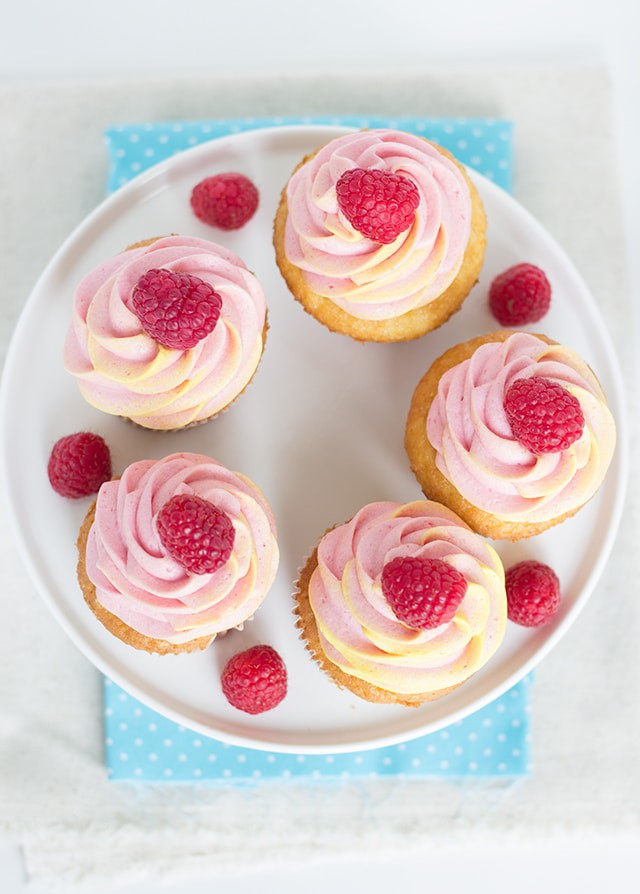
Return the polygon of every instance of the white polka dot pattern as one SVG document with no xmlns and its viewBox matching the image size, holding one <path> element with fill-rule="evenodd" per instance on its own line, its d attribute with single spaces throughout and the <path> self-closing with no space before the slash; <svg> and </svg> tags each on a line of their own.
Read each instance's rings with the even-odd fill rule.
<svg viewBox="0 0 640 894">
<path fill-rule="evenodd" d="M 104 683 L 104 708 L 106 763 L 111 780 L 180 782 L 189 781 L 258 785 L 264 779 L 288 779 L 305 778 L 313 780 L 390 777 L 512 777 L 528 773 L 530 747 L 528 690 L 531 678 L 526 678 L 493 703 L 447 729 L 394 746 L 350 754 L 300 755 L 265 752 L 232 746 L 204 737 L 155 713 L 105 678 Z M 459 160 L 472 166 L 507 190 L 511 184 L 511 123 L 503 120 L 386 118 L 350 116 L 344 117 L 244 119 L 116 126 L 107 131 L 106 139 L 111 161 L 108 187 L 111 192 L 145 169 L 186 148 L 217 137 L 262 127 L 296 124 L 350 125 L 356 127 L 391 127 L 424 135 L 452 151 Z"/>
</svg>

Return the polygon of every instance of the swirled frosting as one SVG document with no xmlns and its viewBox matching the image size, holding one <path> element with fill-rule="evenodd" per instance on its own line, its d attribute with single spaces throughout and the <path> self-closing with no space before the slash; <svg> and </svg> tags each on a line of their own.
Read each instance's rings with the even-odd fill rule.
<svg viewBox="0 0 640 894">
<path fill-rule="evenodd" d="M 588 366 L 575 351 L 563 346 L 548 343 L 529 333 L 514 333 L 503 342 L 493 341 L 482 344 L 471 357 L 445 372 L 439 382 L 437 394 L 428 412 L 426 427 L 428 439 L 436 451 L 436 466 L 442 473 L 471 504 L 503 520 L 535 523 L 547 521 L 576 510 L 591 498 L 603 480 L 612 457 L 616 439 L 615 424 L 598 381 Z M 579 400 L 585 419 L 584 431 L 579 440 L 561 452 L 535 455 L 514 438 L 504 408 L 504 395 L 514 380 L 535 375 L 550 379 L 564 387 Z"/>
<path fill-rule="evenodd" d="M 503 567 L 494 549 L 468 528 L 454 513 L 438 503 L 423 500 L 405 504 L 382 502 L 367 505 L 349 521 L 324 535 L 317 550 L 318 564 L 310 580 L 309 597 L 323 649 L 330 660 L 347 673 L 381 688 L 399 694 L 435 693 L 462 683 L 492 656 L 503 639 L 506 621 L 506 602 Z M 467 591 L 452 621 L 432 629 L 413 629 L 397 619 L 382 593 L 381 578 L 384 565 L 396 557 L 437 558 L 452 564 L 467 580 Z"/>
<path fill-rule="evenodd" d="M 142 635 L 178 645 L 201 637 L 211 636 L 237 626 L 250 618 L 263 601 L 275 578 L 279 559 L 275 521 L 265 498 L 252 481 L 227 469 L 209 457 L 190 453 L 176 453 L 159 461 L 145 460 L 130 464 L 120 479 L 105 483 L 99 491 L 94 522 L 88 534 L 85 562 L 88 577 L 95 586 L 98 603 Z M 176 494 L 194 494 L 211 502 L 229 516 L 235 529 L 233 551 L 228 561 L 213 574 L 190 574 L 170 556 L 161 544 L 157 530 L 157 516 L 164 504 Z"/>
<path fill-rule="evenodd" d="M 468 185 L 459 167 L 429 142 L 411 134 L 390 130 L 370 130 L 346 135 L 330 142 L 292 175 L 287 187 L 288 216 L 285 230 L 284 251 L 289 262 L 299 268 L 312 291 L 329 299 L 352 316 L 368 320 L 391 319 L 433 301 L 451 284 L 461 265 L 471 230 L 471 199 Z M 416 184 L 421 198 L 413 224 L 391 243 L 383 245 L 371 241 L 355 230 L 339 208 L 336 195 L 336 183 L 344 172 L 354 168 L 377 169 L 407 177 Z"/>
<path fill-rule="evenodd" d="M 263 290 L 257 280 L 236 255 L 215 243 L 195 237 L 171 236 L 156 240 L 152 244 L 123 252 L 95 269 L 82 280 L 75 293 L 73 313 L 64 348 L 64 366 L 76 376 L 82 394 L 90 404 L 105 412 L 129 418 L 142 426 L 154 429 L 173 429 L 210 418 L 230 403 L 246 386 L 255 372 L 262 353 L 266 306 Z M 213 332 L 189 350 L 167 349 L 145 332 L 132 308 L 131 295 L 138 278 L 151 268 L 163 268 L 196 276 L 209 283 L 222 298 L 221 316 Z"/>
</svg>

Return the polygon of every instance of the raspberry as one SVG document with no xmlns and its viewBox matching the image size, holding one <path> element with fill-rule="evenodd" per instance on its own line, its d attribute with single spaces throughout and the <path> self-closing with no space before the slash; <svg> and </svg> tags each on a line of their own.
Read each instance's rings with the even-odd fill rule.
<svg viewBox="0 0 640 894">
<path fill-rule="evenodd" d="M 166 502 L 158 514 L 157 527 L 160 540 L 171 557 L 186 570 L 195 574 L 203 574 L 214 573 L 227 562 L 231 554 L 235 539 L 235 530 L 229 516 L 210 502 L 195 495 L 181 494 L 173 497 Z"/>
<path fill-rule="evenodd" d="M 276 707 L 284 698 L 287 692 L 287 673 L 285 665 L 279 654 L 270 645 L 260 644 L 233 656 L 226 665 L 223 671 L 221 681 L 223 692 L 230 704 L 238 709 L 250 714 L 258 714 Z"/>
<path fill-rule="evenodd" d="M 532 627 L 540 626 L 550 620 L 556 613 L 560 604 L 560 587 L 558 577 L 549 566 L 533 560 L 521 562 L 509 568 L 506 574 L 506 585 L 508 616 L 512 621 L 523 626 Z"/>
<path fill-rule="evenodd" d="M 364 236 L 375 242 L 386 244 L 393 242 L 398 236 L 412 224 L 421 197 L 415 184 L 404 176 L 376 169 L 354 168 L 343 173 L 336 184 L 337 201 L 341 210 L 352 226 Z"/>
<path fill-rule="evenodd" d="M 229 172 L 208 177 L 195 186 L 191 195 L 191 206 L 196 216 L 206 224 L 226 230 L 238 229 L 244 225 L 253 217 L 259 202 L 259 193 L 252 181 L 242 174 Z"/>
<path fill-rule="evenodd" d="M 437 559 L 410 557 L 397 557 L 384 566 L 381 579 L 382 591 L 396 616 L 400 620 L 412 628 L 431 629 L 448 622 L 453 618 L 467 590 L 467 583 L 463 575 L 447 562 Z"/>
<path fill-rule="evenodd" d="M 532 376 L 515 380 L 507 390 L 504 401 L 504 408 L 515 439 L 534 454 L 556 453 L 566 449 L 582 436 L 584 425 L 584 418 L 579 401 L 569 391 L 559 384 L 540 376 Z"/>
<path fill-rule="evenodd" d="M 110 451 L 102 437 L 89 432 L 80 432 L 60 438 L 54 445 L 48 463 L 48 476 L 53 489 L 59 494 L 66 497 L 77 498 L 96 493 L 103 483 L 111 479 L 112 471 Z"/>
<path fill-rule="evenodd" d="M 222 305 L 222 299 L 208 283 L 198 277 L 161 268 L 154 268 L 149 270 L 139 278 L 132 292 L 132 306 L 145 331 L 165 347 L 183 350 L 191 348 L 213 331 L 218 321 Z"/>
<path fill-rule="evenodd" d="M 549 310 L 551 299 L 551 288 L 545 273 L 533 264 L 522 263 L 508 269 L 494 279 L 490 286 L 489 297 L 490 310 L 503 326 L 516 326 L 539 321 Z"/>
</svg>

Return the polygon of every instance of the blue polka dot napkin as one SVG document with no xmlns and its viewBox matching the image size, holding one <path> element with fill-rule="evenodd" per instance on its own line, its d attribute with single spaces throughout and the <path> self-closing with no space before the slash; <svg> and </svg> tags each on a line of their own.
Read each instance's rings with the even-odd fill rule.
<svg viewBox="0 0 640 894">
<path fill-rule="evenodd" d="M 104 679 L 106 763 L 111 780 L 160 781 L 205 781 L 228 785 L 248 785 L 267 780 L 306 778 L 320 781 L 383 777 L 507 777 L 523 775 L 529 771 L 529 677 L 489 705 L 445 729 L 398 745 L 345 754 L 303 755 L 277 753 L 229 745 L 198 734 L 167 719 L 136 700 L 110 680 Z M 229 120 L 127 125 L 108 129 L 106 139 L 111 161 L 108 189 L 113 191 L 148 167 L 197 144 L 224 135 L 269 126 L 296 124 L 348 125 L 356 127 L 391 127 L 421 134 L 451 150 L 458 158 L 508 190 L 511 184 L 511 123 L 502 120 L 474 119 L 387 118 L 372 116 L 277 118 L 246 118 Z"/>
</svg>

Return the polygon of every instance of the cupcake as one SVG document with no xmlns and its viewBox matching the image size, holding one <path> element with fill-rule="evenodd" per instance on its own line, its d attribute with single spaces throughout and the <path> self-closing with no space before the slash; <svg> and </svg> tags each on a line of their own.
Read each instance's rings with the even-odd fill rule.
<svg viewBox="0 0 640 894">
<path fill-rule="evenodd" d="M 262 287 L 240 258 L 218 244 L 199 238 L 175 235 L 139 243 L 97 267 L 81 281 L 73 298 L 73 315 L 64 346 L 64 367 L 76 377 L 82 396 L 96 409 L 127 418 L 146 428 L 160 430 L 179 429 L 211 419 L 234 401 L 252 379 L 261 357 L 266 335 L 266 304 Z"/>
<path fill-rule="evenodd" d="M 592 498 L 605 477 L 616 444 L 615 424 L 597 377 L 576 352 L 541 335 L 503 330 L 452 347 L 431 366 L 414 391 L 406 428 L 405 444 L 413 470 L 426 496 L 441 501 L 463 518 L 476 531 L 491 538 L 517 540 L 537 534 L 573 515 Z"/>
<path fill-rule="evenodd" d="M 446 150 L 412 134 L 386 129 L 350 133 L 333 140 L 300 163 L 285 186 L 275 220 L 274 239 L 277 263 L 291 292 L 309 313 L 333 331 L 367 341 L 393 342 L 416 338 L 441 325 L 458 310 L 478 278 L 484 257 L 486 220 L 480 197 L 462 166 Z"/>
<path fill-rule="evenodd" d="M 303 569 L 298 582 L 297 603 L 298 624 L 309 651 L 334 683 L 369 701 L 413 706 L 440 698 L 461 685 L 490 659 L 503 640 L 506 621 L 506 601 L 503 566 L 495 550 L 468 528 L 450 509 L 431 501 L 418 501 L 406 504 L 383 502 L 368 504 L 349 521 L 325 533 Z"/>
<path fill-rule="evenodd" d="M 215 637 L 246 622 L 260 606 L 273 583 L 279 560 L 275 521 L 265 498 L 253 482 L 202 454 L 176 453 L 158 461 L 144 460 L 131 464 L 119 479 L 104 483 L 81 528 L 78 540 L 78 578 L 85 600 L 95 615 L 112 634 L 137 649 L 163 654 L 195 651 L 206 647 Z"/>
</svg>

